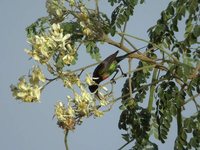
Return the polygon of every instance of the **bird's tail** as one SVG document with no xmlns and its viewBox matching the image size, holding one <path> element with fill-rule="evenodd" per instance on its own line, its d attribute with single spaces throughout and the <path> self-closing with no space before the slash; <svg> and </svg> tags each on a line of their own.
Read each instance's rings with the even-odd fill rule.
<svg viewBox="0 0 200 150">
<path fill-rule="evenodd" d="M 121 56 L 118 56 L 117 58 L 117 62 L 120 62 L 121 61 L 130 55 L 148 46 L 143 46 L 145 47 L 142 47 L 136 50 Z"/>
</svg>

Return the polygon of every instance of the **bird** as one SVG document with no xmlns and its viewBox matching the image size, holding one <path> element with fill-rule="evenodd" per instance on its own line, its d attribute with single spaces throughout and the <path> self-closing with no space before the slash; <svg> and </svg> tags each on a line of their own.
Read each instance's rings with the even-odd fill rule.
<svg viewBox="0 0 200 150">
<path fill-rule="evenodd" d="M 117 51 L 106 58 L 96 67 L 93 73 L 93 75 L 92 80 L 93 80 L 95 84 L 89 85 L 89 89 L 91 93 L 95 93 L 98 94 L 97 90 L 99 86 L 99 83 L 111 76 L 115 71 L 115 73 L 113 77 L 112 77 L 111 81 L 115 83 L 115 81 L 114 79 L 119 70 L 120 70 L 123 76 L 126 76 L 125 72 L 124 74 L 119 64 L 119 62 L 126 58 L 130 55 L 145 47 L 143 47 L 136 50 L 121 56 L 117 56 L 117 55 L 119 51 Z"/>
</svg>

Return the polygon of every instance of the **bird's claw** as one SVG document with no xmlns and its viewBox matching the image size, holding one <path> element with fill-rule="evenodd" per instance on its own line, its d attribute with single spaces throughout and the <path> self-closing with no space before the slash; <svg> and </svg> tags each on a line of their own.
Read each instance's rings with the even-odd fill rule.
<svg viewBox="0 0 200 150">
<path fill-rule="evenodd" d="M 123 77 L 127 77 L 127 74 L 125 73 L 122 74 Z"/>
<path fill-rule="evenodd" d="M 110 80 L 111 84 L 116 84 L 116 83 L 115 79 L 112 79 Z"/>
</svg>

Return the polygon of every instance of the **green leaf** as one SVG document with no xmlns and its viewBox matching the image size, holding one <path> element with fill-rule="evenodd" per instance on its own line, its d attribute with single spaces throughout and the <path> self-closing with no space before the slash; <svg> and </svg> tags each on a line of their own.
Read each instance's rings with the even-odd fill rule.
<svg viewBox="0 0 200 150">
<path fill-rule="evenodd" d="M 198 38 L 200 35 L 200 25 L 195 25 L 193 31 L 194 36 Z"/>
<path fill-rule="evenodd" d="M 96 43 L 92 41 L 85 43 L 86 49 L 86 51 L 90 54 L 91 58 L 97 60 L 95 61 L 100 61 L 101 56 L 99 50 L 99 48 L 98 48 Z"/>
<path fill-rule="evenodd" d="M 189 142 L 192 147 L 197 147 L 197 142 L 195 137 L 194 137 L 192 138 L 191 138 Z"/>
<path fill-rule="evenodd" d="M 178 29 L 178 28 L 177 24 L 172 24 L 172 29 L 176 32 L 180 31 Z"/>
<path fill-rule="evenodd" d="M 130 141 L 129 136 L 129 134 L 122 134 L 122 138 L 127 142 L 129 142 Z"/>
<path fill-rule="evenodd" d="M 116 32 L 116 28 L 117 27 L 113 26 L 110 28 L 110 32 L 111 36 L 114 36 Z"/>
<path fill-rule="evenodd" d="M 172 15 L 174 15 L 174 11 L 175 13 L 173 6 L 170 6 L 169 9 L 169 13 Z"/>
<path fill-rule="evenodd" d="M 142 4 L 146 1 L 145 0 L 141 0 L 140 3 L 141 4 Z"/>
</svg>

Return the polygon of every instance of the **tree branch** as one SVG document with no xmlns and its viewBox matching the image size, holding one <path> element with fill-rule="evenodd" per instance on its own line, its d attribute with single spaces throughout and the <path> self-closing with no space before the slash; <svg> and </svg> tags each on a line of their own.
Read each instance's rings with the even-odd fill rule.
<svg viewBox="0 0 200 150">
<path fill-rule="evenodd" d="M 128 78 L 129 80 L 129 87 L 130 99 L 132 96 L 132 84 L 131 75 L 130 73 Z M 132 59 L 129 58 L 128 63 L 129 61 L 129 72 L 131 72 L 131 63 Z"/>
<path fill-rule="evenodd" d="M 161 64 L 159 64 L 154 60 L 141 53 L 142 54 L 133 53 L 135 54 L 132 54 L 128 57 L 133 58 L 135 58 L 140 60 L 143 61 L 153 64 L 156 64 L 157 67 L 163 70 L 168 70 L 166 67 Z M 128 53 L 129 52 L 131 52 L 131 50 L 125 46 L 120 44 L 121 43 L 116 42 L 111 39 L 106 35 L 104 35 L 102 41 L 107 42 L 109 44 L 119 48 Z"/>
<path fill-rule="evenodd" d="M 155 86 L 155 84 L 153 84 L 152 84 L 150 88 L 150 93 L 149 97 L 148 108 L 147 108 L 149 112 L 151 112 L 154 98 Z M 153 72 L 152 81 L 152 83 L 155 83 L 153 82 L 156 81 L 157 73 L 158 73 L 158 69 L 155 68 Z"/>
</svg>

